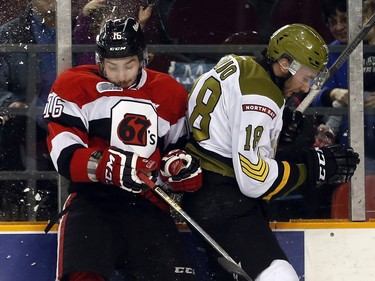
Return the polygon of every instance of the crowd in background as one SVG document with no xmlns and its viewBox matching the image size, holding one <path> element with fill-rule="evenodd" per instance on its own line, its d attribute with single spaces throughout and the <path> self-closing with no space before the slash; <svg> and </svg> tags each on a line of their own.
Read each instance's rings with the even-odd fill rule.
<svg viewBox="0 0 375 281">
<path fill-rule="evenodd" d="M 337 45 L 346 45 L 348 33 L 346 0 L 308 0 L 242 0 L 226 1 L 204 0 L 157 0 L 153 1 L 135 0 L 126 1 L 114 0 L 72 0 L 72 7 L 73 44 L 93 44 L 101 26 L 106 19 L 130 16 L 138 19 L 145 33 L 146 44 L 197 44 L 201 45 L 214 44 L 250 44 L 261 45 L 266 44 L 273 31 L 286 24 L 299 22 L 311 25 L 321 34 L 328 44 Z M 36 53 L 36 66 L 31 73 L 28 68 L 28 53 L 0 53 L 0 106 L 4 108 L 25 110 L 24 112 L 33 113 L 34 119 L 21 115 L 3 114 L 0 135 L 0 171 L 30 171 L 30 162 L 34 171 L 54 171 L 53 167 L 46 151 L 45 143 L 46 131 L 35 112 L 45 104 L 47 95 L 56 76 L 56 57 L 54 52 L 45 51 Z M 28 4 L 23 1 L 6 2 L 0 14 L 0 44 L 55 44 L 56 37 L 55 14 L 55 1 L 33 0 Z M 37 211 L 36 220 L 47 220 L 57 211 L 57 180 L 37 179 L 36 188 L 30 196 L 28 179 L 23 180 L 9 179 L 0 181 L 0 192 L 1 196 L 0 209 L 3 214 L 0 220 L 31 220 L 25 214 L 31 196 L 35 204 L 32 211 Z M 213 65 L 221 55 L 204 52 L 174 54 L 150 53 L 148 68 L 170 73 L 189 90 L 195 79 Z M 275 202 L 272 217 L 277 220 L 287 220 L 291 218 L 326 218 L 330 216 L 331 194 L 337 186 L 333 186 L 329 188 L 293 194 L 288 199 Z M 305 133 L 301 134 L 299 145 L 306 147 L 324 145 L 335 142 L 348 144 L 348 121 L 346 117 L 310 116 L 305 120 Z M 335 100 L 339 102 L 339 106 L 346 106 L 348 98 L 346 64 L 326 86 L 313 106 L 336 106 Z M 366 107 L 373 107 L 375 103 L 373 81 L 373 53 L 366 53 L 365 58 L 364 80 L 366 95 Z M 95 64 L 94 52 L 74 53 L 74 64 Z M 373 115 L 365 119 L 366 144 L 371 144 L 375 137 Z M 365 149 L 370 169 L 374 157 L 373 146 L 367 145 Z M 372 1 L 367 1 L 365 11 L 364 19 L 368 19 L 374 10 Z M 30 134 L 35 135 L 37 142 L 32 152 L 27 146 Z M 325 131 L 326 143 L 316 139 L 319 131 Z M 287 101 L 291 108 L 299 104 L 298 100 Z M 365 42 L 372 45 L 375 37 L 367 37 Z M 332 64 L 338 54 L 331 54 L 329 63 Z"/>
</svg>

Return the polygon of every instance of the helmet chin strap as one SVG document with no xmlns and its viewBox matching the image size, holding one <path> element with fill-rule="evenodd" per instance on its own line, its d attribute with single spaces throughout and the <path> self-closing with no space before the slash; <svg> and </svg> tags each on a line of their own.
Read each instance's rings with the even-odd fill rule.
<svg viewBox="0 0 375 281">
<path fill-rule="evenodd" d="M 275 74 L 275 84 L 280 88 L 278 89 L 283 90 L 285 82 L 293 75 L 289 72 L 288 72 L 285 77 L 276 76 Z"/>
<path fill-rule="evenodd" d="M 275 84 L 279 87 L 280 90 L 283 90 L 285 81 L 287 81 L 292 75 L 288 68 L 288 66 L 279 62 L 280 66 L 285 70 L 287 70 L 283 76 L 277 76 L 274 72 L 273 68 L 271 68 L 271 69 L 274 74 L 274 80 Z"/>
<path fill-rule="evenodd" d="M 146 60 L 142 58 L 138 58 L 140 59 L 140 64 L 136 80 L 134 84 L 127 88 L 130 88 L 128 89 L 136 88 L 139 84 L 142 77 L 142 71 L 146 66 Z"/>
<path fill-rule="evenodd" d="M 137 75 L 137 77 L 135 83 L 128 87 L 128 89 L 136 88 L 139 84 L 142 76 L 142 69 L 144 68 L 140 67 L 140 69 Z"/>
<path fill-rule="evenodd" d="M 105 68 L 104 70 L 103 62 L 99 62 L 101 63 L 98 63 L 100 76 L 101 75 L 104 77 L 106 77 Z"/>
</svg>

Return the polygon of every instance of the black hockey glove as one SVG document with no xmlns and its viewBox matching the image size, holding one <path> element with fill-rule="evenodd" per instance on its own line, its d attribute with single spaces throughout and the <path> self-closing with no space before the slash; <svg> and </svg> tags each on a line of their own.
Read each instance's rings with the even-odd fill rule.
<svg viewBox="0 0 375 281">
<path fill-rule="evenodd" d="M 317 186 L 327 183 L 332 184 L 341 184 L 349 181 L 353 175 L 356 168 L 360 161 L 358 153 L 354 152 L 351 147 L 346 147 L 336 144 L 334 145 L 330 145 L 320 148 L 311 148 L 307 153 L 307 177 L 310 184 Z"/>
<path fill-rule="evenodd" d="M 280 133 L 279 143 L 282 144 L 290 144 L 294 142 L 299 133 L 302 129 L 304 121 L 304 117 L 302 113 L 299 111 L 293 111 L 289 108 L 285 106 L 283 113 L 283 125 L 282 129 Z"/>
<path fill-rule="evenodd" d="M 137 193 L 141 192 L 143 190 L 149 188 L 139 178 L 137 175 L 137 171 L 143 171 L 150 175 L 150 180 L 158 167 L 156 162 L 152 160 L 143 158 L 132 152 L 122 150 L 115 147 L 110 147 L 103 151 L 96 169 L 96 177 L 98 181 L 102 183 L 115 185 L 127 191 Z"/>
</svg>

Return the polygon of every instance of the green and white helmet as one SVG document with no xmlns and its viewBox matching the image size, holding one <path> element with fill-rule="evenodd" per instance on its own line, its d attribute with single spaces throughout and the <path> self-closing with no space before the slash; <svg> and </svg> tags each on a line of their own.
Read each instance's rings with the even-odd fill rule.
<svg viewBox="0 0 375 281">
<path fill-rule="evenodd" d="M 283 57 L 288 57 L 309 68 L 318 72 L 324 71 L 328 60 L 328 49 L 324 40 L 314 28 L 303 24 L 291 24 L 283 27 L 274 32 L 270 39 L 267 52 L 268 57 L 275 61 L 276 61 Z"/>
</svg>

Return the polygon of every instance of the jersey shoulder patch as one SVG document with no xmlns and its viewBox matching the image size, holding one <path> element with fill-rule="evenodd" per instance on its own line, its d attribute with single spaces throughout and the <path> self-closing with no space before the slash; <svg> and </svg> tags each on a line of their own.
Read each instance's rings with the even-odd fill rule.
<svg viewBox="0 0 375 281">
<path fill-rule="evenodd" d="M 240 69 L 239 83 L 242 95 L 248 95 L 252 94 L 261 95 L 267 97 L 271 99 L 281 108 L 284 103 L 284 98 L 281 91 L 277 85 L 272 81 L 266 70 L 251 57 L 247 56 L 235 56 L 234 58 L 236 59 Z"/>
</svg>

